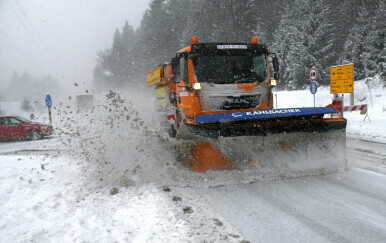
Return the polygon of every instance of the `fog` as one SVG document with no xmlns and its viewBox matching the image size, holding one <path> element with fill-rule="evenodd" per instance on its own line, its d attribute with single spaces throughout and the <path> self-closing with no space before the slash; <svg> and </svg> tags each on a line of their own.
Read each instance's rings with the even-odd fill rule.
<svg viewBox="0 0 386 243">
<path fill-rule="evenodd" d="M 73 87 L 75 82 L 89 87 L 92 81 L 92 72 L 95 66 L 96 52 L 110 47 L 112 42 L 115 30 L 122 27 L 126 21 L 135 28 L 139 27 L 142 16 L 148 5 L 149 0 L 117 0 L 111 1 L 102 0 L 0 0 L 0 92 L 4 94 L 15 71 L 20 75 L 27 71 L 34 79 L 40 79 L 48 74 L 66 88 Z"/>
</svg>

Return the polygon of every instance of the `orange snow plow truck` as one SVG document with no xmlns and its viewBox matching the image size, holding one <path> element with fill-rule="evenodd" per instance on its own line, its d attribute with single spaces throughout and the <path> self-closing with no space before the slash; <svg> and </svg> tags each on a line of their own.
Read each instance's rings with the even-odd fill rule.
<svg viewBox="0 0 386 243">
<path fill-rule="evenodd" d="M 258 43 L 257 38 L 252 38 L 252 43 L 199 43 L 197 37 L 193 37 L 191 45 L 177 52 L 176 57 L 172 58 L 171 63 L 158 66 L 147 74 L 147 86 L 154 86 L 155 101 L 157 109 L 163 112 L 163 124 L 169 124 L 168 128 L 170 136 L 191 141 L 201 141 L 192 143 L 189 164 L 200 167 L 196 171 L 205 171 L 211 169 L 232 169 L 241 167 L 235 160 L 244 161 L 242 167 L 254 167 L 265 162 L 264 168 L 277 157 L 282 157 L 282 151 L 296 152 L 299 158 L 292 158 L 298 161 L 301 156 L 306 160 L 325 159 L 341 162 L 345 161 L 345 137 L 346 120 L 342 117 L 339 108 L 331 104 L 324 107 L 306 107 L 273 109 L 273 99 L 272 88 L 276 86 L 279 79 L 279 64 L 278 59 L 274 53 L 269 52 L 266 45 Z M 311 153 L 315 153 L 307 158 L 303 156 Z M 331 155 L 329 159 L 325 157 L 326 153 Z M 210 161 L 214 156 L 216 161 Z"/>
</svg>

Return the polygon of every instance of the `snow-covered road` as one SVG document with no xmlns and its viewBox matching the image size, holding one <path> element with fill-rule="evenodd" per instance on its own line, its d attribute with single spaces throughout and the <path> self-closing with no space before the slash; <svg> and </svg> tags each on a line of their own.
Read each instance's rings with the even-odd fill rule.
<svg viewBox="0 0 386 243">
<path fill-rule="evenodd" d="M 386 150 L 386 144 L 359 140 L 347 139 L 347 159 L 350 170 L 328 175 L 301 178 L 278 181 L 262 182 L 245 185 L 230 185 L 217 188 L 199 189 L 192 189 L 193 193 L 198 193 L 207 200 L 209 204 L 237 229 L 241 231 L 250 242 L 284 242 L 288 241 L 295 242 L 383 242 L 386 238 L 386 172 L 385 168 Z M 355 167 L 365 168 L 382 173 L 376 173 Z"/>
<path fill-rule="evenodd" d="M 377 142 L 360 139 L 347 139 L 347 158 L 348 162 L 351 166 L 382 173 L 386 175 L 386 144 L 381 142 Z"/>
<path fill-rule="evenodd" d="M 142 242 L 238 242 L 244 239 L 242 234 L 233 228 L 231 224 L 224 222 L 220 216 L 201 202 L 201 198 L 196 194 L 192 195 L 186 194 L 184 189 L 171 188 L 155 183 L 138 183 L 131 181 L 126 186 L 103 183 L 104 178 L 87 176 L 90 163 L 80 158 L 75 158 L 68 152 L 62 152 L 60 144 L 60 138 L 54 137 L 38 141 L 0 142 L 0 242 Z"/>
<path fill-rule="evenodd" d="M 26 241 L 51 242 L 59 240 L 63 242 L 104 242 L 109 241 L 128 242 L 158 242 L 162 241 L 177 242 L 239 242 L 245 239 L 252 242 L 383 242 L 386 237 L 386 197 L 385 144 L 351 139 L 347 139 L 347 155 L 349 170 L 327 175 L 251 183 L 227 185 L 207 188 L 190 186 L 184 187 L 174 184 L 167 193 L 158 184 L 150 183 L 119 187 L 116 195 L 111 195 L 110 186 L 102 187 L 84 176 L 85 168 L 80 161 L 74 160 L 60 150 L 60 139 L 55 137 L 38 141 L 25 141 L 6 143 L 0 143 L 0 165 L 2 169 L 0 176 L 0 242 L 22 242 Z"/>
<path fill-rule="evenodd" d="M 300 178 L 280 181 L 263 182 L 246 185 L 231 185 L 218 188 L 200 189 L 194 189 L 204 198 L 229 222 L 243 233 L 246 238 L 252 242 L 383 242 L 386 238 L 386 176 L 359 169 L 352 169 L 346 172 L 322 176 Z"/>
</svg>

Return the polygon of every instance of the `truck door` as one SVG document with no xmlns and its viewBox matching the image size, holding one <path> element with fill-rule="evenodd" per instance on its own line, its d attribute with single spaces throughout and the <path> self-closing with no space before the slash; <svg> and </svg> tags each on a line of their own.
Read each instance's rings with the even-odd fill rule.
<svg viewBox="0 0 386 243">
<path fill-rule="evenodd" d="M 187 104 L 186 100 L 189 96 L 188 89 L 189 79 L 188 72 L 188 68 L 187 61 L 185 57 L 181 57 L 180 60 L 180 76 L 176 77 L 178 81 L 177 86 L 177 100 L 178 106 L 184 108 L 184 106 L 188 105 L 190 104 Z"/>
</svg>

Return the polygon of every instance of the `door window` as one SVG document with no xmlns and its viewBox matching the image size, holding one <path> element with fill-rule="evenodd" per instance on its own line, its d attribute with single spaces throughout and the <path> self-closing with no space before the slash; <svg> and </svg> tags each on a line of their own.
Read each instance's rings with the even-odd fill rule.
<svg viewBox="0 0 386 243">
<path fill-rule="evenodd" d="M 0 125 L 8 125 L 8 122 L 6 118 L 0 118 Z"/>
<path fill-rule="evenodd" d="M 12 118 L 8 118 L 9 125 L 17 125 L 21 122 L 19 120 Z"/>
<path fill-rule="evenodd" d="M 184 82 L 185 84 L 189 84 L 188 71 L 188 63 L 185 57 L 181 57 L 180 60 L 180 77 Z"/>
</svg>

